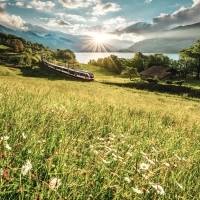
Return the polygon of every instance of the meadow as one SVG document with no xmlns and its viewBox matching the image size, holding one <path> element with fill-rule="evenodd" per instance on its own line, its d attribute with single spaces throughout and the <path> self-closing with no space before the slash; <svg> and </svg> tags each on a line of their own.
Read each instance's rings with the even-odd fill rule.
<svg viewBox="0 0 200 200">
<path fill-rule="evenodd" d="M 99 70 L 94 70 L 89 65 L 89 70 L 93 70 L 95 75 L 95 81 L 87 82 L 44 77 L 43 78 L 23 77 L 17 69 L 9 70 L 1 66 L 0 81 L 0 171 L 0 196 L 2 200 L 55 200 L 60 199 L 76 200 L 103 199 L 108 200 L 171 199 L 195 200 L 200 199 L 200 187 L 199 183 L 200 175 L 200 151 L 199 147 L 200 135 L 200 105 L 198 99 L 188 99 L 183 96 L 172 95 L 165 93 L 151 92 L 101 83 L 106 80 L 112 82 L 128 82 L 128 79 L 120 79 Z M 82 68 L 88 68 L 85 64 Z"/>
</svg>

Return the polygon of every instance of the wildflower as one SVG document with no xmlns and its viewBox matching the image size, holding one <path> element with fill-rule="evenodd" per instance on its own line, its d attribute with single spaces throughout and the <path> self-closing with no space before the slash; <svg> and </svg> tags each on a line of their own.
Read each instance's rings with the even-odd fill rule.
<svg viewBox="0 0 200 200">
<path fill-rule="evenodd" d="M 132 186 L 133 191 L 138 194 L 143 194 L 144 192 L 144 191 L 137 188 L 133 188 Z"/>
<path fill-rule="evenodd" d="M 114 138 L 112 137 L 107 138 L 111 141 L 114 141 Z"/>
<path fill-rule="evenodd" d="M 141 170 L 148 170 L 149 168 L 149 164 L 143 163 L 141 163 L 139 167 Z"/>
<path fill-rule="evenodd" d="M 28 172 L 31 168 L 32 170 L 32 165 L 30 161 L 28 160 L 27 160 L 25 165 L 22 166 L 21 172 L 24 177 Z"/>
<path fill-rule="evenodd" d="M 86 169 L 85 171 L 84 169 L 82 172 L 83 175 L 86 175 L 87 173 Z"/>
<path fill-rule="evenodd" d="M 0 141 L 7 141 L 9 138 L 9 136 L 2 136 L 0 139 Z"/>
<path fill-rule="evenodd" d="M 31 176 L 30 176 L 33 180 L 35 178 L 35 174 L 31 174 Z"/>
<path fill-rule="evenodd" d="M 98 155 L 96 154 L 98 154 L 98 151 L 96 150 L 94 150 L 94 154 Z"/>
<path fill-rule="evenodd" d="M 4 170 L 2 175 L 3 179 L 9 179 L 9 171 L 11 170 L 8 169 L 6 169 Z"/>
<path fill-rule="evenodd" d="M 26 139 L 27 138 L 24 133 L 23 131 L 22 135 L 23 139 Z"/>
<path fill-rule="evenodd" d="M 109 164 L 110 162 L 111 161 L 107 161 L 103 159 L 102 161 L 106 164 Z"/>
<path fill-rule="evenodd" d="M 100 141 L 104 141 L 104 138 L 100 138 L 98 137 L 96 138 Z"/>
<path fill-rule="evenodd" d="M 157 193 L 161 195 L 165 195 L 165 192 L 162 186 L 157 184 L 151 184 L 154 189 L 155 189 Z"/>
<path fill-rule="evenodd" d="M 58 188 L 61 184 L 61 179 L 59 179 L 55 177 L 54 177 L 50 179 L 49 185 L 50 189 L 54 189 L 52 190 L 57 189 L 58 189 Z"/>
<path fill-rule="evenodd" d="M 3 157 L 1 158 L 6 158 L 6 154 L 4 153 L 3 152 L 1 156 Z"/>
<path fill-rule="evenodd" d="M 129 183 L 131 182 L 131 179 L 129 177 L 125 177 L 124 180 Z"/>
<path fill-rule="evenodd" d="M 126 155 L 131 156 L 132 156 L 132 153 L 128 152 L 127 151 Z"/>
<path fill-rule="evenodd" d="M 170 166 L 170 164 L 166 162 L 163 163 L 163 164 L 168 167 Z"/>
<path fill-rule="evenodd" d="M 0 176 L 2 176 L 4 171 L 2 170 L 4 169 L 0 168 Z"/>
<path fill-rule="evenodd" d="M 93 182 L 89 184 L 91 185 L 89 186 L 94 187 L 94 183 Z"/>
<path fill-rule="evenodd" d="M 9 151 L 10 150 L 12 149 L 8 143 L 5 145 L 5 149 L 6 147 Z"/>
</svg>

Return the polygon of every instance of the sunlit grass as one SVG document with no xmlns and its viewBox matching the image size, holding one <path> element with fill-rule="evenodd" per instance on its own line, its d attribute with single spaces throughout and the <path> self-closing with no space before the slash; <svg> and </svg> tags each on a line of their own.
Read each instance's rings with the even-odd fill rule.
<svg viewBox="0 0 200 200">
<path fill-rule="evenodd" d="M 66 80 L 52 81 L 36 78 L 19 78 L 15 76 L 6 77 L 1 75 L 0 82 L 0 171 L 1 175 L 0 182 L 0 195 L 1 199 L 85 199 L 199 199 L 199 169 L 200 107 L 199 103 L 191 100 L 186 100 L 181 97 L 168 95 L 163 95 L 113 86 L 103 85 L 97 81 L 91 82 L 79 82 Z M 95 69 L 96 78 L 100 80 L 105 78 L 99 69 Z M 26 164 L 30 162 L 31 166 Z"/>
</svg>

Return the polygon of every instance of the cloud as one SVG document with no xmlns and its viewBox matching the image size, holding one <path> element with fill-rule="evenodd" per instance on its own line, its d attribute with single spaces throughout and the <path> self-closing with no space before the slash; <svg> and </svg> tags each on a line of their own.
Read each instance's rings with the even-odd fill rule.
<svg viewBox="0 0 200 200">
<path fill-rule="evenodd" d="M 153 1 L 151 0 L 145 0 L 145 3 L 151 3 Z"/>
<path fill-rule="evenodd" d="M 28 8 L 34 8 L 38 10 L 46 10 L 50 9 L 55 6 L 55 5 L 56 4 L 51 1 L 47 1 L 43 2 L 39 0 L 32 0 L 28 6 L 30 7 Z"/>
<path fill-rule="evenodd" d="M 116 34 L 122 33 L 121 34 L 125 33 L 142 34 L 146 36 L 152 36 L 153 33 L 154 35 L 163 30 L 166 30 L 173 27 L 182 25 L 186 25 L 199 22 L 200 16 L 200 0 L 193 0 L 193 2 L 194 2 L 192 6 L 187 8 L 183 7 L 171 14 L 162 13 L 158 16 L 154 18 L 153 19 L 152 23 L 141 22 L 137 22 L 130 25 L 123 29 L 116 31 Z"/>
<path fill-rule="evenodd" d="M 199 22 L 200 16 L 200 0 L 193 0 L 194 2 L 194 3 L 191 8 L 188 8 L 182 7 L 178 10 L 171 14 L 161 14 L 160 16 L 153 18 L 153 26 L 159 28 L 166 28 L 172 25 L 185 25 Z"/>
<path fill-rule="evenodd" d="M 48 33 L 50 29 L 47 28 L 39 25 L 34 24 L 26 23 L 26 25 L 28 28 L 28 29 L 33 31 L 37 33 L 41 33 L 40 32 L 44 33 L 44 32 Z"/>
<path fill-rule="evenodd" d="M 55 26 L 64 27 L 68 27 L 72 25 L 68 22 L 64 20 L 60 19 L 50 19 L 47 25 L 50 26 L 52 26 L 57 27 Z"/>
<path fill-rule="evenodd" d="M 19 1 L 17 3 L 16 1 L 16 6 L 21 7 L 25 6 L 24 5 L 24 3 Z"/>
<path fill-rule="evenodd" d="M 104 27 L 107 29 L 113 29 L 111 30 L 118 29 L 122 29 L 126 27 L 127 25 L 128 27 L 128 23 L 125 18 L 118 16 L 118 17 L 107 20 L 103 22 Z"/>
<path fill-rule="evenodd" d="M 84 7 L 88 7 L 95 4 L 101 3 L 101 0 L 59 0 L 57 1 L 65 7 L 71 9 L 79 8 Z"/>
<path fill-rule="evenodd" d="M 0 4 L 0 13 L 5 13 L 6 12 L 5 9 L 6 4 L 2 4 L 4 3 Z"/>
<path fill-rule="evenodd" d="M 92 15 L 96 16 L 100 15 L 104 15 L 108 12 L 113 12 L 121 10 L 120 6 L 118 4 L 114 3 L 107 3 L 105 4 L 97 4 L 94 8 L 93 6 L 93 10 Z"/>
<path fill-rule="evenodd" d="M 84 22 L 87 20 L 85 18 L 79 15 L 75 15 L 62 13 L 56 13 L 56 15 L 60 16 L 62 19 L 65 18 L 68 20 L 73 21 L 77 21 Z"/>
<path fill-rule="evenodd" d="M 0 4 L 0 23 L 6 26 L 11 27 L 17 29 L 21 29 L 25 30 L 28 28 L 25 25 L 25 21 L 19 16 L 15 15 L 11 15 L 5 11 L 6 4 Z"/>
</svg>

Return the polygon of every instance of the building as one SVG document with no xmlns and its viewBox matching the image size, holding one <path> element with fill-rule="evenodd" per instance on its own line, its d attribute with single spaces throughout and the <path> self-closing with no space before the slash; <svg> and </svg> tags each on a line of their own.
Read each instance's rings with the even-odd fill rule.
<svg viewBox="0 0 200 200">
<path fill-rule="evenodd" d="M 157 78 L 161 80 L 164 80 L 169 79 L 174 76 L 176 75 L 177 71 L 174 69 L 170 67 L 160 66 L 155 66 L 155 65 L 151 67 L 146 69 L 143 71 L 139 73 L 142 80 L 146 80 L 148 78 Z"/>
</svg>

